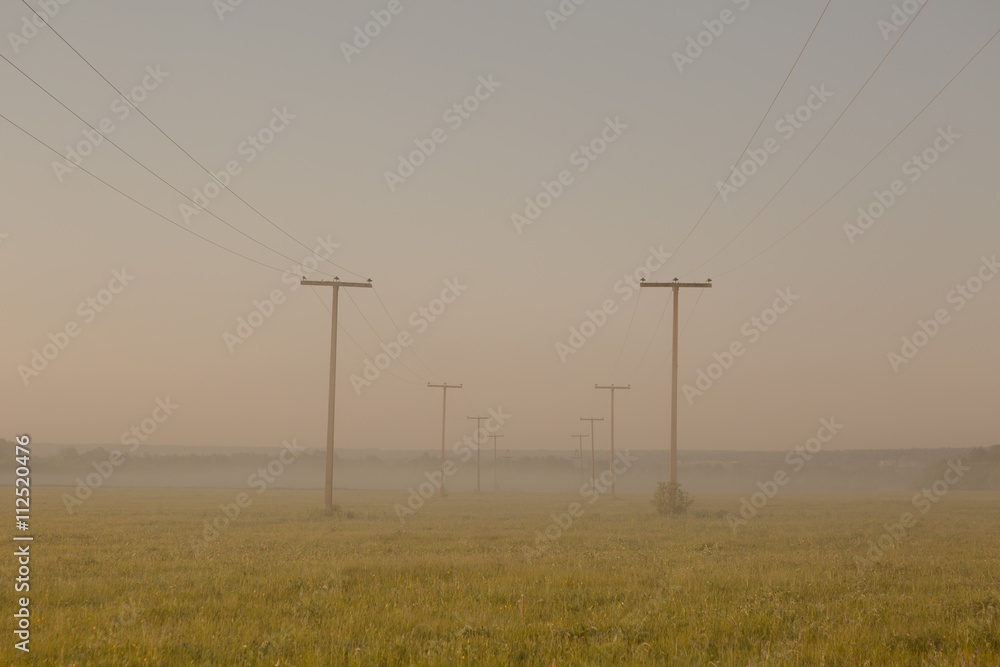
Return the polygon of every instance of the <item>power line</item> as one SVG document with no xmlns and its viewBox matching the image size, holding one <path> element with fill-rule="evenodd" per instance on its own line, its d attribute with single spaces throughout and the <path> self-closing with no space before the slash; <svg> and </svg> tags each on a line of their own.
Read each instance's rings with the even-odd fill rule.
<svg viewBox="0 0 1000 667">
<path fill-rule="evenodd" d="M 688 315 L 681 329 L 681 335 L 684 335 L 693 317 L 704 294 L 704 290 L 699 290 L 691 310 Z M 656 368 L 652 373 L 644 374 L 639 380 L 645 381 L 663 369 L 672 358 L 668 355 Z M 672 302 L 669 298 L 665 306 L 664 313 L 665 314 L 667 306 Z"/>
<path fill-rule="evenodd" d="M 750 138 L 734 163 L 724 182 L 728 182 L 738 168 L 739 164 L 757 136 L 791 78 L 808 46 L 811 42 L 831 4 L 833 0 L 828 0 L 782 83 L 761 118 Z M 700 226 L 720 196 L 722 191 L 720 188 L 716 188 L 715 194 L 696 221 L 694 225 L 676 248 L 672 256 L 675 257 L 686 244 Z M 659 320 L 654 330 L 646 349 L 633 373 L 638 372 L 654 341 L 667 311 L 670 301 L 668 300 L 665 304 Z M 698 301 L 702 297 L 700 292 L 699 291 Z"/>
<path fill-rule="evenodd" d="M 827 3 L 785 78 L 772 100 L 768 108 L 765 112 L 751 137 L 735 162 L 724 182 L 728 182 L 735 172 L 740 162 L 753 142 L 786 86 L 806 49 L 811 41 L 833 0 L 828 0 Z M 697 220 L 694 226 L 688 233 L 674 252 L 674 257 L 680 251 L 701 224 L 708 213 L 717 201 L 723 190 L 717 188 L 714 196 Z"/>
<path fill-rule="evenodd" d="M 402 336 L 402 330 L 397 325 L 389 310 L 384 303 L 377 289 L 372 289 L 383 310 L 386 314 L 398 334 Z M 439 382 L 441 381 L 440 377 L 425 363 L 411 346 L 410 351 L 419 362 L 420 362 L 433 378 Z"/>
<path fill-rule="evenodd" d="M 338 330 L 344 333 L 358 348 L 361 352 L 369 357 L 375 356 L 353 337 L 343 324 L 338 322 Z M 386 368 L 385 372 L 393 377 L 405 383 L 419 385 L 423 383 L 401 377 Z M 328 314 L 332 314 L 332 310 L 320 296 L 314 287 L 311 289 L 324 307 Z"/>
<path fill-rule="evenodd" d="M 614 375 L 617 370 L 620 363 L 629 339 L 630 334 L 633 326 L 641 297 L 642 291 L 638 289 L 638 293 L 635 304 L 621 349 L 616 362 L 610 375 L 610 379 L 613 379 Z"/>
<path fill-rule="evenodd" d="M 156 129 L 165 138 L 204 171 L 207 175 L 272 226 L 304 249 L 311 252 L 311 249 L 255 207 L 215 176 L 215 174 L 185 149 L 140 109 L 81 53 L 74 47 L 33 7 L 25 0 L 21 0 L 23 4 L 43 22 L 48 28 L 53 33 L 93 71 L 118 94 L 140 115 Z M 323 259 L 329 264 L 360 278 L 365 278 L 362 274 L 350 270 L 327 259 Z"/>
<path fill-rule="evenodd" d="M 275 267 L 242 254 L 207 238 L 167 217 L 136 199 L 84 167 L 79 165 L 79 169 L 93 178 L 139 206 L 176 227 L 224 251 L 253 263 L 284 274 L 286 270 Z M 1 118 L 61 158 L 63 154 L 0 112 Z"/>
<path fill-rule="evenodd" d="M 671 292 L 664 305 L 661 315 L 646 347 L 631 375 L 633 376 L 640 371 L 643 362 L 651 349 L 660 328 L 665 317 L 672 299 L 673 294 Z M 698 296 L 699 300 L 703 292 L 699 291 Z"/>
<path fill-rule="evenodd" d="M 383 343 L 381 335 L 377 331 L 362 311 L 348 290 L 346 293 L 350 301 L 368 327 L 375 336 L 379 343 Z M 428 379 L 415 371 L 407 365 L 400 355 L 397 359 L 404 368 L 417 377 L 423 382 L 428 382 Z M 402 354 L 403 349 L 400 344 L 400 354 Z"/>
<path fill-rule="evenodd" d="M 294 263 L 299 263 L 297 260 L 267 245 L 246 233 L 207 208 L 200 207 L 194 200 L 144 164 L 119 145 L 108 135 L 101 132 L 23 70 L 0 52 L 0 57 L 38 88 L 85 125 L 106 140 L 120 152 L 141 168 L 191 203 L 225 225 L 256 244 Z M 326 275 L 332 275 L 321 271 L 317 271 Z"/>
<path fill-rule="evenodd" d="M 806 223 L 850 185 L 855 180 L 883 153 L 927 110 L 964 71 L 993 41 L 1000 33 L 999 29 L 972 57 L 918 113 L 912 120 L 908 123 L 856 173 L 839 189 L 802 221 L 762 251 L 739 265 L 726 271 L 722 275 L 727 275 L 745 266 L 765 254 Z"/>
<path fill-rule="evenodd" d="M 283 229 L 218 179 L 215 175 L 174 140 L 156 123 L 144 113 L 85 57 L 53 28 L 49 27 L 53 33 L 69 48 L 77 55 L 133 108 L 165 137 L 211 177 L 269 223 L 305 249 L 312 253 L 311 249 Z M 32 77 L 1 53 L 1 57 L 22 75 L 85 125 L 102 136 L 119 151 L 148 173 L 183 197 L 187 201 L 199 207 L 195 201 L 132 155 L 107 135 L 102 133 Z M 206 207 L 202 209 L 211 216 L 258 245 L 296 264 L 297 260 L 269 246 L 244 232 Z M 326 258 L 317 258 L 358 277 L 362 275 L 335 263 Z M 381 297 L 377 295 L 377 299 L 399 333 L 398 328 L 382 301 Z M 372 330 L 371 324 L 351 297 L 352 302 Z M 400 359 L 401 364 L 418 377 L 424 378 Z M 318 269 L 318 273 L 331 277 L 333 275 Z M 430 371 L 429 367 L 413 352 L 420 362 Z M 431 370 L 431 376 L 436 376 Z M 25 3 L 30 9 L 35 10 Z"/>
<path fill-rule="evenodd" d="M 724 251 L 734 242 L 741 237 L 754 222 L 764 213 L 815 153 L 824 142 L 869 84 L 915 22 L 920 13 L 927 7 L 926 2 L 915 14 L 886 54 L 869 76 L 865 82 L 820 140 L 777 191 L 737 234 L 711 256 L 690 272 L 697 272 Z"/>
</svg>

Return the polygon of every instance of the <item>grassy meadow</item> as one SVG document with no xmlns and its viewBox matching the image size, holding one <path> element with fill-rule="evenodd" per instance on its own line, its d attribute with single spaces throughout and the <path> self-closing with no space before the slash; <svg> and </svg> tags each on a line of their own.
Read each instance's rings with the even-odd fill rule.
<svg viewBox="0 0 1000 667">
<path fill-rule="evenodd" d="M 210 542 L 192 543 L 239 491 L 103 488 L 69 516 L 59 498 L 65 489 L 33 488 L 32 629 L 30 656 L 14 650 L 10 632 L 0 651 L 1 664 L 80 665 L 571 665 L 1000 665 L 1000 496 L 951 492 L 874 563 L 858 563 L 905 512 L 915 512 L 909 495 L 850 497 L 779 496 L 734 532 L 726 513 L 739 511 L 739 497 L 700 497 L 686 517 L 656 517 L 648 497 L 602 498 L 592 505 L 575 496 L 462 495 L 428 502 L 402 525 L 392 507 L 406 502 L 406 493 L 337 491 L 338 513 L 330 518 L 321 511 L 322 492 L 270 490 L 259 495 Z M 14 558 L 0 558 L 4 581 L 14 581 Z M 564 530 L 565 520 L 574 501 L 583 508 Z"/>
</svg>

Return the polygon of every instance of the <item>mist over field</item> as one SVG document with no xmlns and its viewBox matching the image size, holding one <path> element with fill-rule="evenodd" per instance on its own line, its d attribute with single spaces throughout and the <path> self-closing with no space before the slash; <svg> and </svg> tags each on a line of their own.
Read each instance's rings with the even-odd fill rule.
<svg viewBox="0 0 1000 667">
<path fill-rule="evenodd" d="M 750 495 L 772 479 L 777 470 L 786 470 L 790 481 L 781 488 L 799 495 L 836 493 L 841 494 L 919 490 L 923 484 L 932 482 L 949 460 L 975 461 L 975 472 L 963 480 L 960 489 L 980 491 L 1000 490 L 1000 446 L 974 450 L 936 449 L 837 451 L 812 453 L 805 446 L 785 452 L 687 452 L 679 460 L 679 474 L 690 491 L 698 493 Z M 85 486 L 243 488 L 264 481 L 269 489 L 321 489 L 325 451 L 306 447 L 302 455 L 268 482 L 259 473 L 280 454 L 281 448 L 235 448 L 149 447 L 109 468 L 105 464 L 114 460 L 111 452 L 128 450 L 110 447 L 65 447 L 37 444 L 33 478 L 37 484 L 62 487 Z M 496 465 L 493 451 L 484 449 L 478 478 L 482 491 L 493 492 L 495 481 L 503 491 L 542 494 L 577 493 L 591 478 L 590 451 L 585 451 L 582 471 L 577 452 L 553 451 L 519 452 L 516 456 L 499 449 Z M 440 457 L 432 451 L 366 450 L 341 450 L 335 459 L 336 489 L 396 491 L 402 500 L 440 469 Z M 645 495 L 662 478 L 668 459 L 664 452 L 626 449 L 640 463 L 615 479 L 619 493 Z M 448 482 L 454 490 L 477 491 L 477 459 L 472 453 Z M 609 469 L 608 451 L 595 452 L 594 460 L 597 477 Z M 99 485 L 87 484 L 88 475 L 101 474 Z"/>
</svg>

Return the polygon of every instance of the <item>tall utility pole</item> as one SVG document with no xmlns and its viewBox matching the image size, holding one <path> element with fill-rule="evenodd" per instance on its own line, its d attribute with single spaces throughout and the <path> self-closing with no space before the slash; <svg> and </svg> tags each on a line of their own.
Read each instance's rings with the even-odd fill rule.
<svg viewBox="0 0 1000 667">
<path fill-rule="evenodd" d="M 581 418 L 581 421 L 589 421 L 591 426 L 591 443 L 592 483 L 592 489 L 596 487 L 596 474 L 595 451 L 594 428 L 594 421 L 603 421 L 603 418 Z"/>
<path fill-rule="evenodd" d="M 711 279 L 704 283 L 680 283 L 676 277 L 672 283 L 652 283 L 642 282 L 640 287 L 673 288 L 673 332 L 671 422 L 670 456 L 669 463 L 669 479 L 672 484 L 677 484 L 677 478 L 678 392 L 679 352 L 679 297 L 681 288 L 713 288 Z"/>
<path fill-rule="evenodd" d="M 615 403 L 614 399 L 616 390 L 629 390 L 631 386 L 617 386 L 613 384 L 609 386 L 599 386 L 595 385 L 595 389 L 610 390 L 611 396 L 610 431 L 611 431 L 610 440 L 610 462 L 611 486 L 611 497 L 616 498 L 615 483 L 615 473 L 614 468 L 615 450 L 614 407 Z"/>
<path fill-rule="evenodd" d="M 585 481 L 584 461 L 583 456 L 583 439 L 591 436 L 584 434 L 578 434 L 576 435 L 572 435 L 571 437 L 577 438 L 579 442 L 579 448 L 578 457 L 580 461 L 581 475 L 581 482 Z"/>
<path fill-rule="evenodd" d="M 499 488 L 497 472 L 498 468 L 497 445 L 497 438 L 505 436 L 502 435 L 490 435 L 486 436 L 493 439 L 494 449 L 494 491 L 499 491 Z"/>
<path fill-rule="evenodd" d="M 463 385 L 435 384 L 428 383 L 428 388 L 441 388 L 443 392 L 442 425 L 441 456 L 441 480 L 440 493 L 441 497 L 446 496 L 445 481 L 445 473 L 444 469 L 445 463 L 445 447 L 446 439 L 445 435 L 446 425 L 446 401 L 448 389 L 461 389 Z"/>
<path fill-rule="evenodd" d="M 481 461 L 481 440 L 480 435 L 482 431 L 481 426 L 481 422 L 491 418 L 489 417 L 482 417 L 478 416 L 476 417 L 467 417 L 467 419 L 477 421 L 476 439 L 477 447 L 477 493 L 481 493 L 481 471 L 480 467 Z"/>
<path fill-rule="evenodd" d="M 325 476 L 325 507 L 327 512 L 333 512 L 333 471 L 335 420 L 336 370 L 338 322 L 339 289 L 343 287 L 356 288 L 373 288 L 370 278 L 367 283 L 355 283 L 341 282 L 336 276 L 333 281 L 311 281 L 303 279 L 300 283 L 305 286 L 324 286 L 333 288 L 332 307 L 332 318 L 329 393 L 328 420 L 327 427 L 327 446 Z"/>
</svg>

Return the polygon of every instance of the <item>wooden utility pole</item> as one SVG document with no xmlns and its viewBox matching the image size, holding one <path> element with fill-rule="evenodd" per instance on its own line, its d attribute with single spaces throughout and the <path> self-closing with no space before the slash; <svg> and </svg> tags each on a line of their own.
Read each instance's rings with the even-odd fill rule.
<svg viewBox="0 0 1000 667">
<path fill-rule="evenodd" d="M 446 497 L 445 480 L 445 475 L 444 466 L 445 465 L 446 421 L 447 389 L 461 389 L 463 384 L 455 385 L 450 385 L 446 383 L 442 384 L 434 384 L 428 383 L 428 388 L 441 388 L 443 392 L 442 425 L 441 454 L 440 470 L 441 476 L 440 497 Z"/>
<path fill-rule="evenodd" d="M 578 434 L 576 435 L 572 435 L 571 437 L 577 438 L 579 442 L 579 450 L 575 458 L 579 458 L 580 462 L 581 476 L 581 481 L 584 482 L 585 480 L 585 475 L 583 453 L 583 439 L 591 436 L 584 434 Z"/>
<path fill-rule="evenodd" d="M 477 450 L 477 493 L 481 493 L 481 440 L 480 435 L 482 430 L 481 427 L 481 422 L 484 420 L 490 419 L 490 417 L 482 417 L 479 416 L 475 417 L 466 417 L 470 420 L 476 420 L 477 424 L 476 436 Z"/>
<path fill-rule="evenodd" d="M 499 488 L 497 472 L 498 468 L 497 445 L 497 438 L 505 436 L 502 435 L 490 435 L 486 436 L 493 439 L 494 449 L 494 491 L 499 491 Z"/>
<path fill-rule="evenodd" d="M 676 277 L 672 283 L 652 283 L 642 282 L 640 287 L 673 288 L 673 331 L 671 423 L 669 470 L 669 479 L 672 484 L 677 484 L 677 468 L 678 404 L 679 339 L 679 297 L 681 288 L 713 288 L 711 279 L 704 283 L 680 283 Z"/>
<path fill-rule="evenodd" d="M 611 431 L 610 440 L 610 463 L 611 485 L 611 497 L 615 499 L 616 495 L 615 485 L 616 477 L 614 469 L 615 457 L 615 437 L 614 418 L 615 414 L 614 409 L 615 402 L 614 397 L 616 390 L 629 390 L 631 386 L 617 386 L 613 384 L 609 386 L 599 386 L 595 385 L 595 389 L 610 390 L 611 396 L 610 431 Z"/>
<path fill-rule="evenodd" d="M 300 283 L 305 286 L 321 286 L 333 288 L 330 366 L 329 397 L 327 432 L 327 445 L 325 479 L 325 507 L 327 512 L 333 512 L 333 471 L 335 420 L 336 370 L 338 322 L 339 289 L 343 287 L 356 288 L 372 288 L 372 282 L 369 278 L 368 283 L 355 283 L 341 282 L 336 276 L 333 281 L 311 281 L 303 279 Z"/>
<path fill-rule="evenodd" d="M 581 418 L 581 421 L 589 421 L 591 426 L 591 442 L 592 484 L 592 488 L 596 488 L 596 473 L 595 450 L 594 427 L 594 421 L 603 421 L 605 418 Z"/>
</svg>

